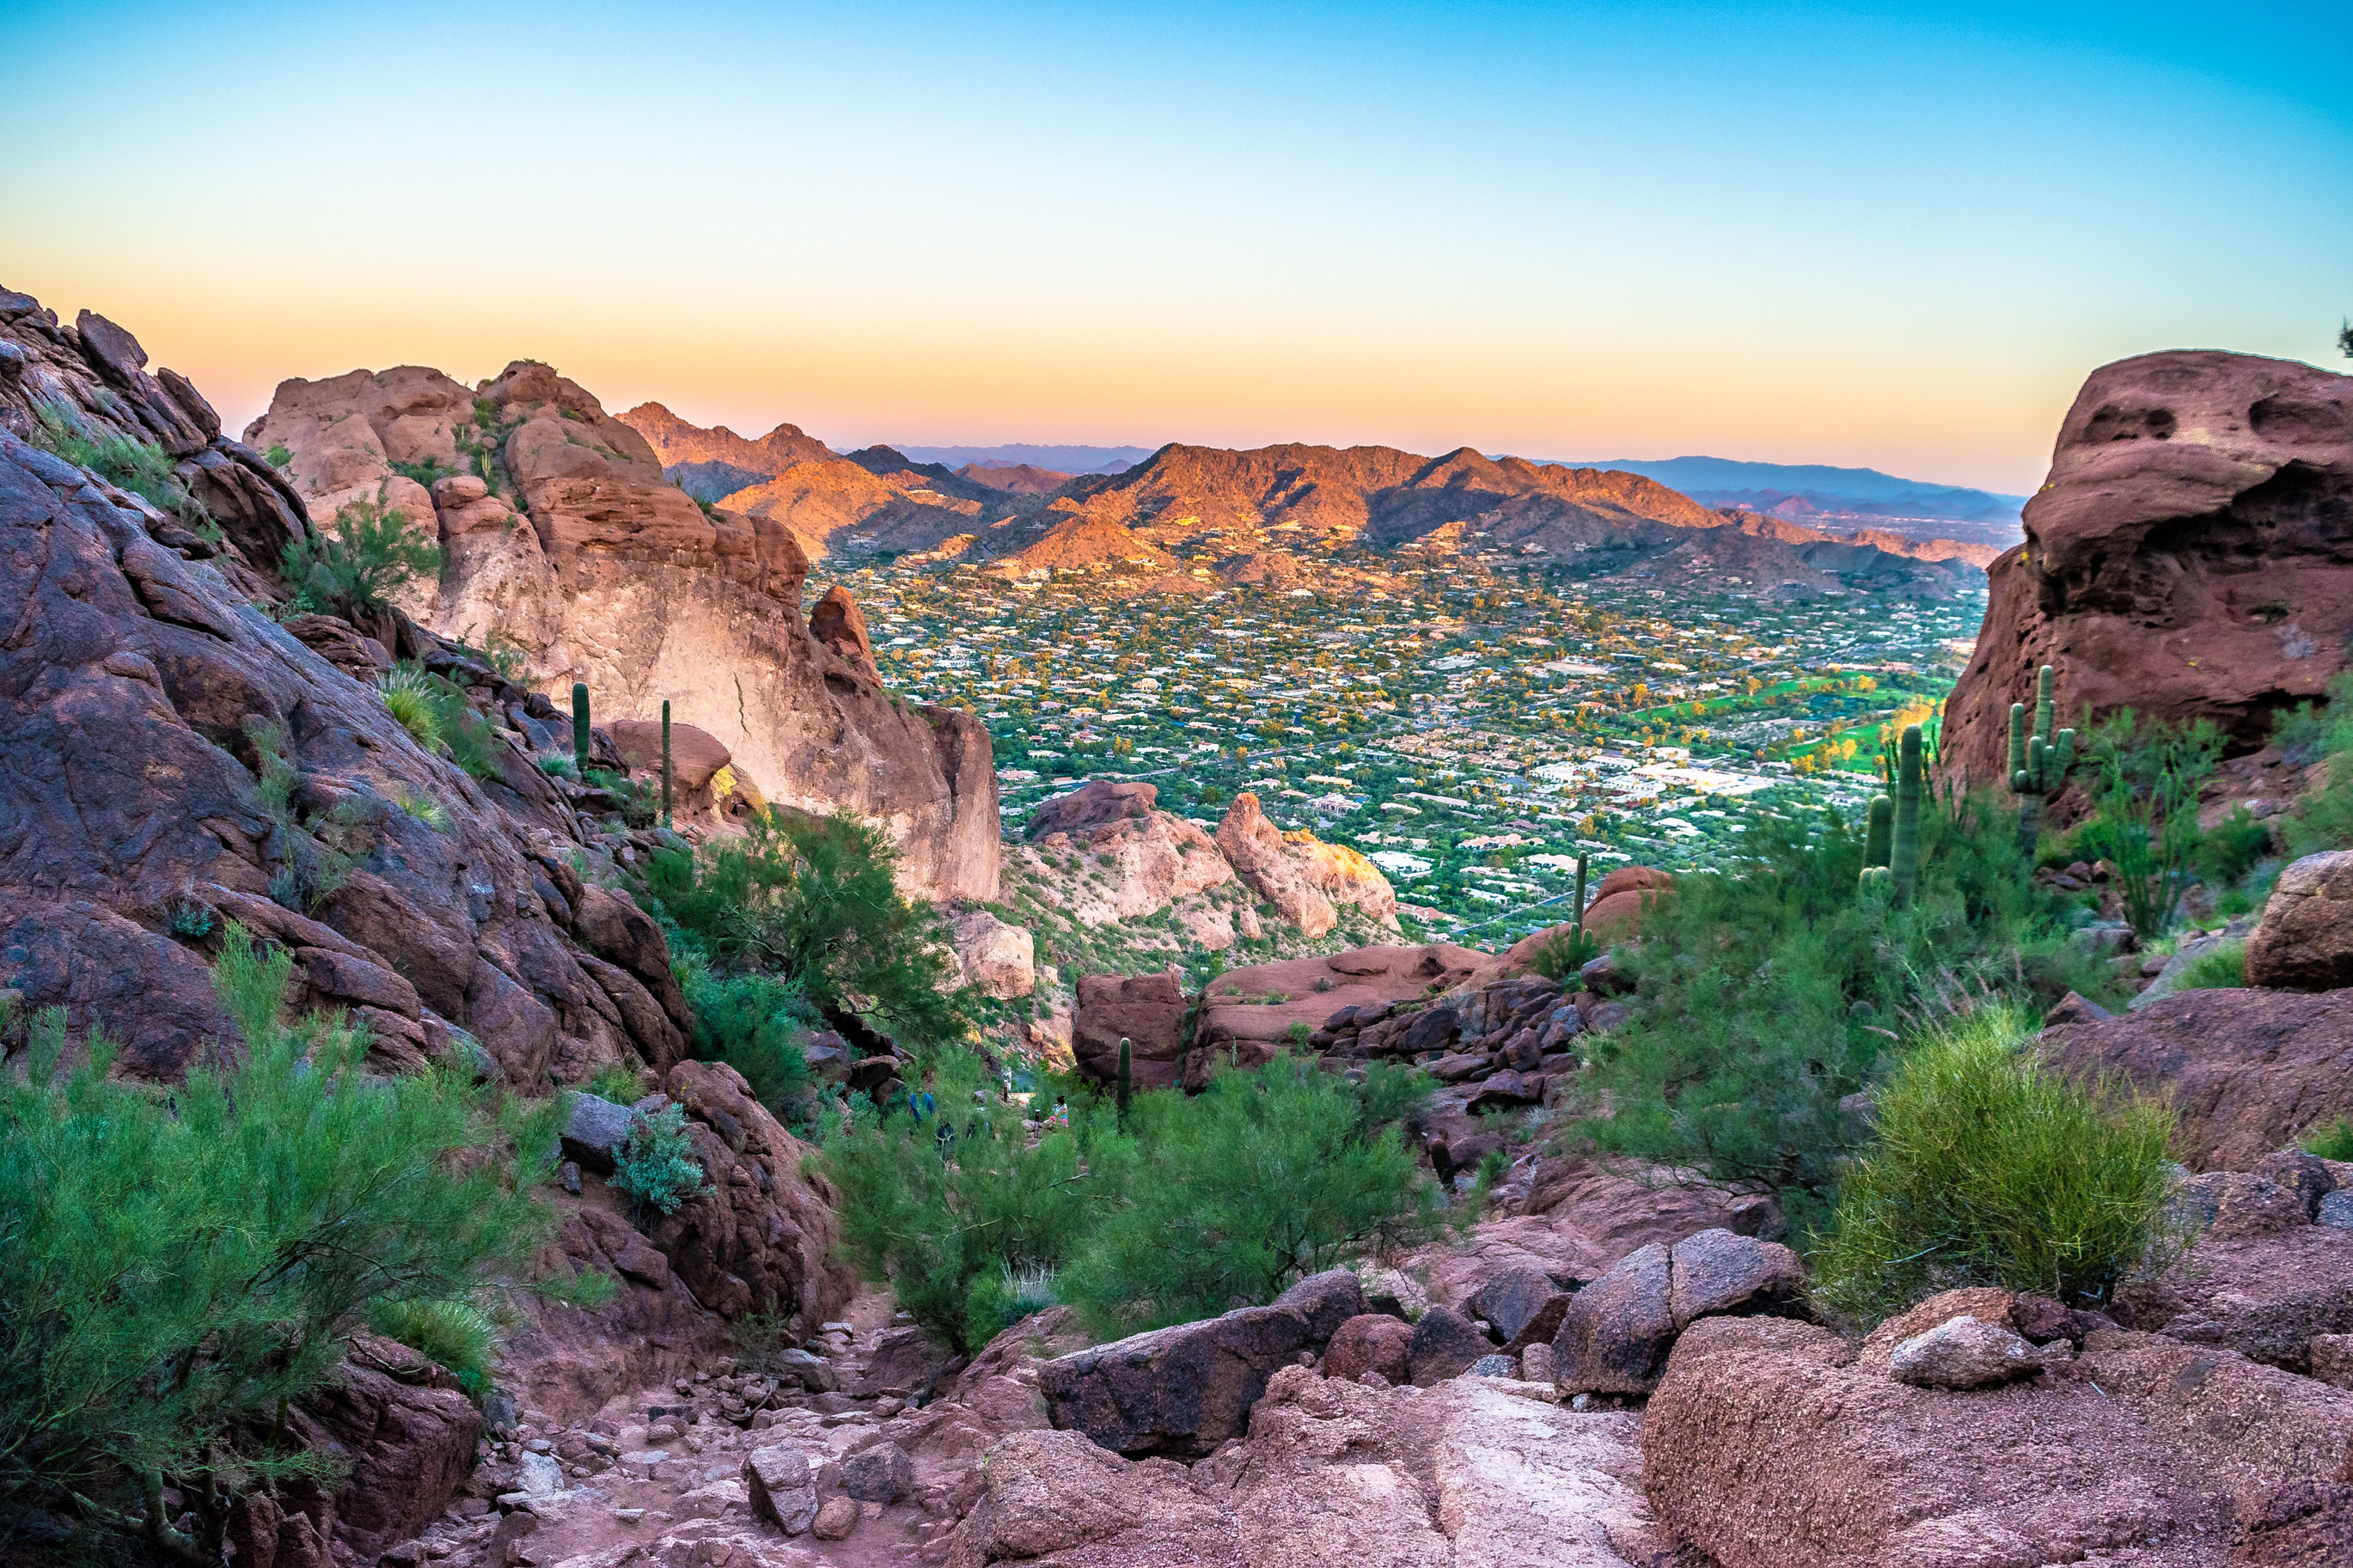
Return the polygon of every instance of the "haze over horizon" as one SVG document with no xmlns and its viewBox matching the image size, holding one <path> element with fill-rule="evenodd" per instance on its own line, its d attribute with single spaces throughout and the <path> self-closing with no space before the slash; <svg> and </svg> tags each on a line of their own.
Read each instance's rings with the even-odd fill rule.
<svg viewBox="0 0 2353 1568">
<path fill-rule="evenodd" d="M 689 17 L 624 4 L 492 16 L 428 5 L 375 16 L 289 7 L 100 4 L 22 17 L 20 59 L 94 62 L 20 80 L 0 114 L 16 153 L 0 183 L 0 284 L 121 321 L 243 427 L 281 377 L 425 363 L 471 381 L 524 355 L 549 361 L 617 410 L 646 399 L 754 437 L 786 420 L 835 446 L 1383 444 L 1419 451 L 1689 455 L 1849 467 L 2014 494 L 2033 491 L 2064 406 L 2095 364 L 2165 347 L 2221 347 L 2340 367 L 2332 338 L 2353 291 L 2353 119 L 2341 77 L 2353 22 L 2339 7 L 2278 10 L 2215 29 L 2211 11 L 1810 6 L 1771 14 L 1725 6 L 1187 8 L 711 8 Z M 250 183 L 242 205 L 185 176 L 192 162 L 227 163 Z"/>
</svg>

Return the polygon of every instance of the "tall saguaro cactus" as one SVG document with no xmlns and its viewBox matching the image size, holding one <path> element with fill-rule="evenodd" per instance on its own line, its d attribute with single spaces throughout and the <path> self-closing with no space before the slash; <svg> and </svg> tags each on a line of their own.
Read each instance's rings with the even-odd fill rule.
<svg viewBox="0 0 2353 1568">
<path fill-rule="evenodd" d="M 575 682 L 573 688 L 572 700 L 574 746 L 577 771 L 584 779 L 589 769 L 591 744 L 591 724 L 588 689 L 585 683 Z"/>
<path fill-rule="evenodd" d="M 664 700 L 661 709 L 661 784 L 662 826 L 666 830 L 671 826 L 673 767 L 672 763 L 670 701 Z"/>
<path fill-rule="evenodd" d="M 1905 727 L 1901 741 L 1898 779 L 1891 830 L 1890 860 L 1892 899 L 1896 908 L 1907 907 L 1915 892 L 1918 868 L 1921 816 L 1924 801 L 1923 737 L 1918 724 Z"/>
<path fill-rule="evenodd" d="M 2055 714 L 2053 667 L 2044 664 L 2038 673 L 2037 696 L 2030 731 L 2026 705 L 2013 703 L 2009 719 L 2009 763 L 2012 792 L 2020 796 L 2018 842 L 2021 854 L 2031 859 L 2036 850 L 2044 800 L 2061 790 L 2074 759 L 2075 732 L 2072 728 L 2052 734 Z"/>
<path fill-rule="evenodd" d="M 1132 1057 L 1132 1042 L 1128 1037 L 1120 1038 L 1115 1087 L 1115 1101 L 1117 1122 L 1123 1131 L 1126 1127 L 1133 1098 Z"/>
<path fill-rule="evenodd" d="M 1883 868 L 1888 866 L 1891 853 L 1894 805 L 1890 795 L 1883 794 L 1874 796 L 1869 805 L 1866 826 L 1865 853 L 1865 868 Z"/>
</svg>

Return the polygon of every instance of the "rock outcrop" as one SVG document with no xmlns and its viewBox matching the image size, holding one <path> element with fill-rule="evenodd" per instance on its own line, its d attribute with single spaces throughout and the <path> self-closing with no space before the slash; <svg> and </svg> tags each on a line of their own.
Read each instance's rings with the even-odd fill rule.
<svg viewBox="0 0 2353 1568">
<path fill-rule="evenodd" d="M 2250 986 L 2324 991 L 2353 987 L 2353 851 L 2331 851 L 2302 858 L 2283 868 L 2245 949 L 2245 980 Z"/>
<path fill-rule="evenodd" d="M 815 630 L 797 614 L 809 559 L 784 525 L 765 517 L 699 504 L 670 481 L 647 438 L 546 365 L 520 361 L 474 389 L 422 366 L 284 384 L 247 439 L 290 452 L 288 474 L 319 521 L 357 500 L 396 508 L 437 535 L 445 552 L 441 578 L 406 606 L 432 630 L 512 647 L 526 665 L 525 683 L 565 703 L 575 680 L 590 687 L 593 710 L 649 720 L 668 699 L 678 720 L 707 731 L 780 804 L 818 813 L 845 808 L 885 824 L 902 852 L 902 877 L 910 892 L 936 899 L 996 896 L 999 849 L 995 776 L 986 729 L 957 710 L 900 707 L 881 687 L 848 595 L 821 603 Z"/>
<path fill-rule="evenodd" d="M 1714 1318 L 1683 1334 L 1642 1417 L 1643 1487 L 1665 1532 L 1725 1568 L 1785 1568 L 1785 1564 L 2019 1564 L 2091 1560 L 2201 1567 L 2300 1559 L 2233 1555 L 2245 1535 L 2310 1533 L 2324 1505 L 2306 1506 L 2306 1491 L 2337 1480 L 2353 1435 L 2353 1395 L 2231 1353 L 2150 1334 L 2100 1329 L 2036 1378 L 1961 1392 L 1911 1386 L 1881 1366 L 1859 1364 L 1851 1346 L 1829 1331 L 1782 1320 Z"/>
<path fill-rule="evenodd" d="M 1237 875 L 1257 894 L 1310 939 L 1324 935 L 1338 922 L 1335 906 L 1354 905 L 1394 930 L 1397 902 L 1394 891 L 1383 874 L 1358 852 L 1324 843 L 1303 829 L 1284 834 L 1265 817 L 1254 793 L 1239 793 L 1219 825 L 1216 844 Z"/>
<path fill-rule="evenodd" d="M 2353 989 L 2310 994 L 2229 987 L 2177 992 L 2122 1016 L 2105 1019 L 2082 1018 L 2046 1029 L 2040 1043 L 2047 1060 L 2085 1078 L 2116 1073 L 2169 1098 L 2179 1115 L 2177 1152 L 2193 1170 L 2249 1169 L 2262 1157 L 2310 1131 L 2353 1114 Z"/>
<path fill-rule="evenodd" d="M 2139 356 L 2100 368 L 2087 381 L 2063 424 L 2049 477 L 2023 512 L 2027 541 L 1992 563 L 1987 615 L 1972 659 L 1947 702 L 1940 767 L 1964 788 L 2007 784 L 2007 713 L 2012 702 L 2032 702 L 2038 667 L 2055 666 L 2059 705 L 2072 723 L 2087 706 L 2094 721 L 2127 706 L 2149 719 L 2213 721 L 2240 752 L 2262 746 L 2276 712 L 2323 691 L 2346 663 L 2353 620 L 2353 380 L 2296 363 L 2221 353 L 2176 352 Z"/>
</svg>

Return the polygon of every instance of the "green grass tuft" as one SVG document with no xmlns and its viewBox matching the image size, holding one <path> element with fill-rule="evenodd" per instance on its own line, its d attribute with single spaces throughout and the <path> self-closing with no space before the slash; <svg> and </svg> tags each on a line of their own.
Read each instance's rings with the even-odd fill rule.
<svg viewBox="0 0 2353 1568">
<path fill-rule="evenodd" d="M 1819 1298 L 1860 1316 L 1884 1316 L 1936 1289 L 1990 1284 L 2042 1292 L 2071 1304 L 2105 1304 L 2119 1281 L 2172 1245 L 2164 1217 L 2173 1113 L 2158 1100 L 2126 1095 L 2113 1083 L 2085 1089 L 2045 1068 L 2026 1053 L 2034 1029 L 2024 1009 L 1991 1005 L 1952 1019 L 1914 1046 L 1878 1094 L 1873 1141 L 1840 1184 L 1830 1231 L 1813 1257 Z"/>
<path fill-rule="evenodd" d="M 2215 988 L 2236 988 L 2244 986 L 2245 942 L 2239 941 L 2222 943 L 2195 956 L 2183 968 L 2173 985 L 2176 991 Z"/>
<path fill-rule="evenodd" d="M 2301 1142 L 2301 1147 L 2307 1152 L 2323 1159 L 2340 1161 L 2353 1161 L 2353 1118 L 2340 1118 L 2332 1125 L 2312 1131 Z"/>
<path fill-rule="evenodd" d="M 464 1393 L 478 1405 L 494 1387 L 494 1365 L 502 1337 L 498 1321 L 481 1307 L 466 1299 L 383 1300 L 373 1305 L 368 1315 L 371 1329 L 431 1358 L 452 1373 Z"/>
</svg>

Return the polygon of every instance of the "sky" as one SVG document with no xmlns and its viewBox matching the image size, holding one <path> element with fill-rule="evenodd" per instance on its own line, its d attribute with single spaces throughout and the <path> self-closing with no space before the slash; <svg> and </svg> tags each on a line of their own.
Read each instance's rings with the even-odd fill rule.
<svg viewBox="0 0 2353 1568">
<path fill-rule="evenodd" d="M 11 0 L 0 146 L 0 285 L 111 318 L 206 391 L 234 429 L 261 413 L 279 380 L 424 363 L 471 382 L 522 356 L 548 361 L 617 411 L 645 399 L 753 435 L 787 419 L 832 444 L 1379 442 L 1415 449 L 1831 463 L 2024 494 L 2039 484 L 2060 418 L 2094 366 L 2163 347 L 2228 348 L 2352 370 L 2333 342 L 2353 286 L 2353 6 L 1292 5 L 835 5 L 172 6 Z"/>
</svg>

